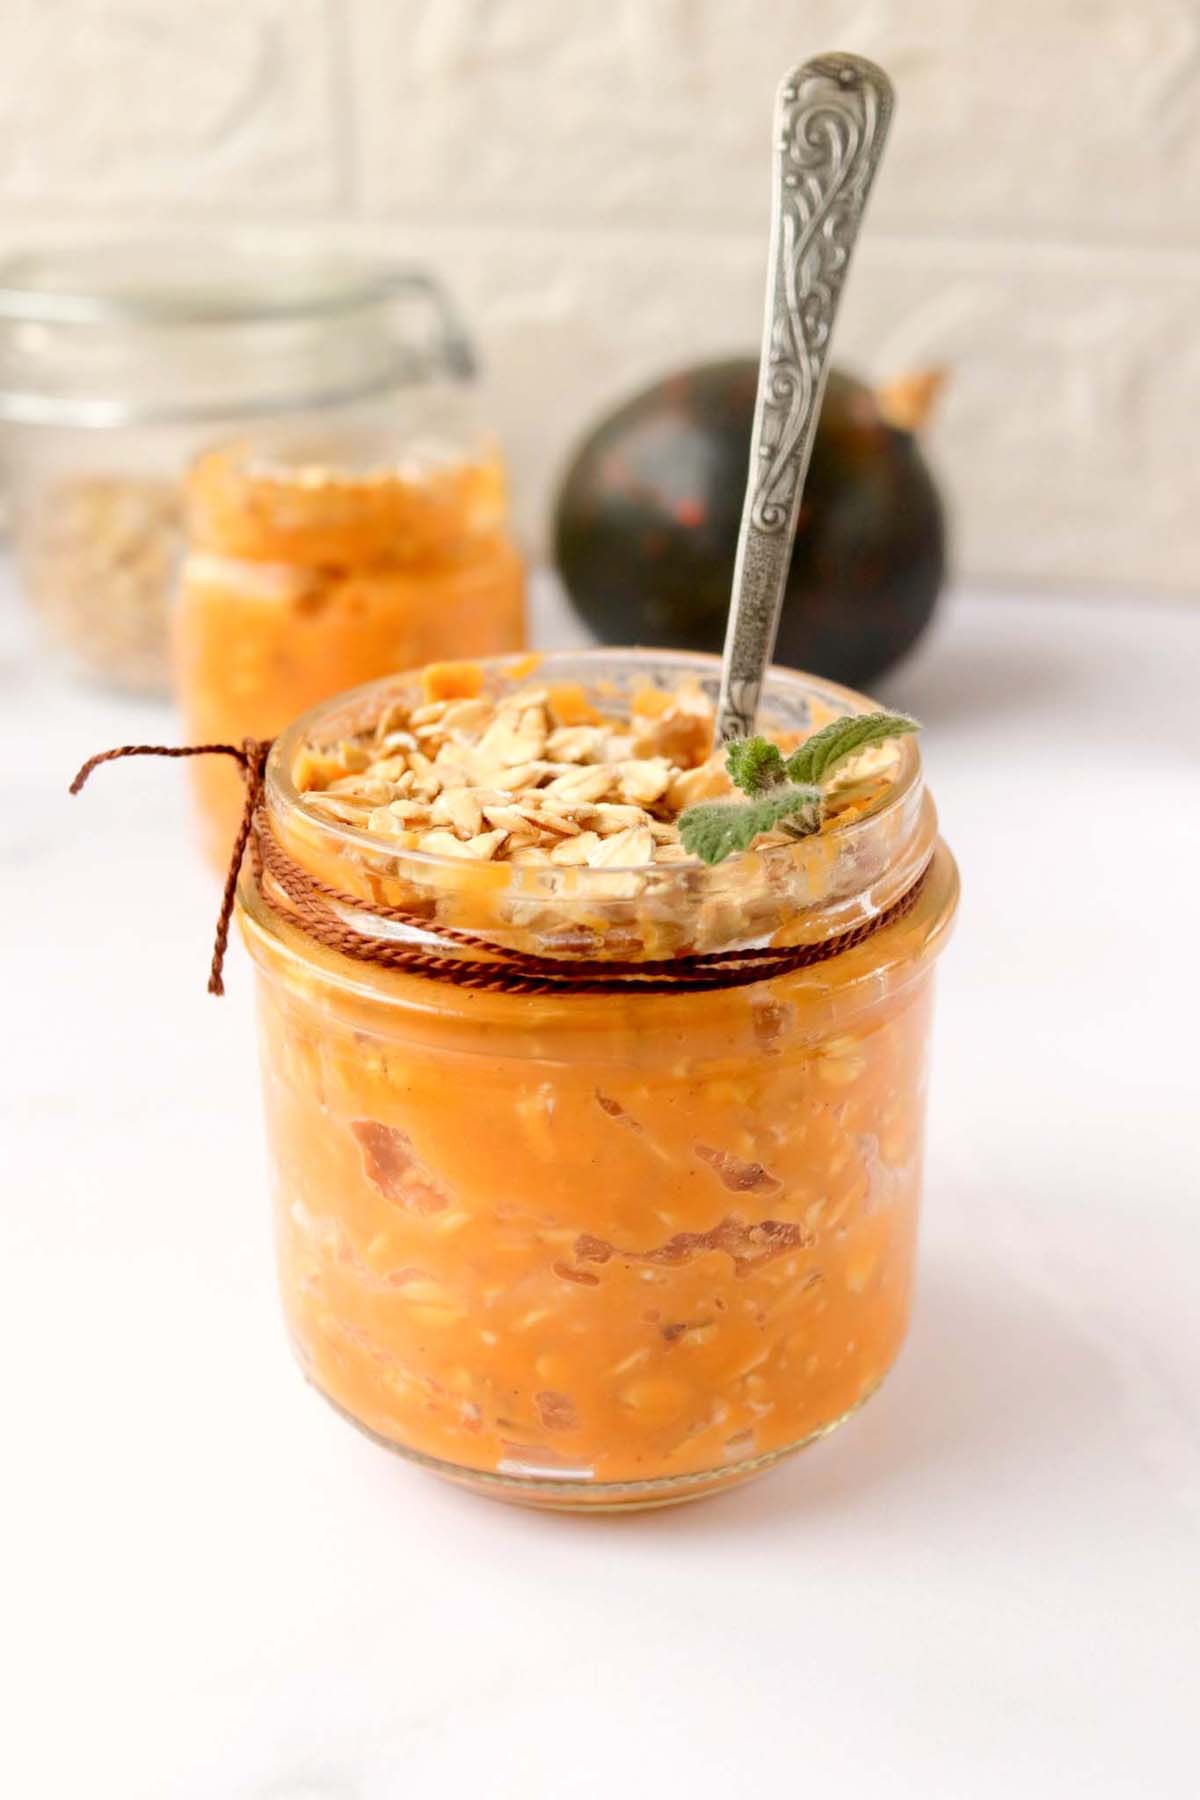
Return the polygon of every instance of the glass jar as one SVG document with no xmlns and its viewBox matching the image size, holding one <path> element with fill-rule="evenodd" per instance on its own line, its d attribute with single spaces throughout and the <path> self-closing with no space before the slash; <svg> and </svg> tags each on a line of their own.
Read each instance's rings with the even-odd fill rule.
<svg viewBox="0 0 1200 1800">
<path fill-rule="evenodd" d="M 470 390 L 431 384 L 320 426 L 301 421 L 207 453 L 194 464 L 188 480 L 189 547 L 183 566 L 175 630 L 177 690 L 189 738 L 200 742 L 269 738 L 323 697 L 398 670 L 441 659 L 515 651 L 525 642 L 524 569 L 509 530 L 505 475 L 496 446 L 477 426 Z M 206 849 L 216 865 L 225 866 L 242 806 L 237 771 L 213 761 L 194 763 L 191 772 Z"/>
<path fill-rule="evenodd" d="M 0 448 L 12 532 L 21 581 L 53 640 L 77 669 L 124 688 L 152 692 L 168 687 L 168 615 L 183 538 L 182 474 L 200 448 L 249 424 L 300 413 L 330 419 L 417 382 L 469 373 L 470 353 L 444 295 L 423 272 L 363 263 L 267 254 L 235 244 L 123 243 L 36 252 L 0 264 Z"/>
<path fill-rule="evenodd" d="M 957 903 L 957 871 L 938 834 L 914 739 L 903 739 L 895 778 L 877 804 L 820 836 L 754 851 L 709 869 L 691 860 L 635 870 L 482 864 L 390 846 L 379 834 L 307 811 L 296 783 L 300 763 L 423 689 L 410 678 L 377 684 L 319 708 L 276 741 L 266 773 L 269 832 L 303 868 L 342 893 L 419 911 L 434 926 L 469 927 L 511 947 L 637 960 L 746 942 L 813 943 L 862 925 L 915 893 L 908 910 L 827 960 L 745 986 L 706 991 L 498 993 L 362 962 L 316 942 L 248 867 L 239 888 L 240 921 L 258 970 L 261 1046 L 281 1288 L 290 1337 L 307 1378 L 353 1423 L 412 1460 L 483 1493 L 538 1505 L 584 1509 L 668 1505 L 741 1482 L 832 1430 L 873 1394 L 896 1358 L 908 1325 L 919 1197 L 933 967 Z M 610 713 L 647 682 L 669 689 L 689 678 L 715 697 L 716 660 L 683 654 L 604 651 L 542 658 L 537 682 L 577 684 Z M 862 697 L 807 676 L 773 670 L 765 692 L 763 728 L 807 731 L 824 718 L 867 707 Z M 529 681 L 528 668 L 486 667 L 485 693 Z"/>
</svg>

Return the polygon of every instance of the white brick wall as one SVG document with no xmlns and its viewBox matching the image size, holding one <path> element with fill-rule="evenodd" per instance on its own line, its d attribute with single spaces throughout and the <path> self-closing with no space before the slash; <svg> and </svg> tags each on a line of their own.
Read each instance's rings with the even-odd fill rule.
<svg viewBox="0 0 1200 1800">
<path fill-rule="evenodd" d="M 1200 7 L 1195 0 L 573 0 L 8 0 L 0 9 L 0 240 L 5 244 L 156 222 L 195 233 L 225 221 L 433 260 L 458 291 L 485 349 L 528 520 L 535 529 L 564 451 L 595 411 L 651 375 L 699 356 L 757 344 L 765 247 L 769 107 L 776 78 L 790 62 L 830 46 L 866 50 L 888 66 L 900 91 L 897 124 L 839 326 L 838 357 L 882 376 L 933 359 L 954 370 L 930 446 L 956 503 L 958 566 L 971 577 L 1200 590 L 1200 482 L 1194 450 L 1200 395 Z"/>
</svg>

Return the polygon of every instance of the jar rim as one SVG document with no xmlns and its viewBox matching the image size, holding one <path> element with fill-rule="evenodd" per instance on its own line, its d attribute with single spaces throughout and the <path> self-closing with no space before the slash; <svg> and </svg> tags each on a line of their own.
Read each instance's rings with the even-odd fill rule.
<svg viewBox="0 0 1200 1800">
<path fill-rule="evenodd" d="M 169 240 L 131 239 L 20 253 L 0 260 L 0 423 L 92 431 L 142 426 L 227 424 L 297 412 L 323 412 L 385 397 L 400 388 L 468 384 L 477 373 L 475 356 L 455 303 L 434 274 L 415 262 L 265 249 L 234 236 L 182 245 Z M 158 346 L 147 355 L 146 336 Z"/>
<path fill-rule="evenodd" d="M 225 325 L 308 317 L 325 318 L 387 301 L 425 279 L 423 272 L 410 265 L 279 252 L 266 256 L 235 245 L 202 247 L 199 256 L 187 247 L 143 240 L 121 240 L 84 246 L 53 246 L 0 259 L 0 320 L 34 324 L 160 326 Z M 214 279 L 214 264 L 222 273 Z"/>
<path fill-rule="evenodd" d="M 614 877 L 635 875 L 653 886 L 659 904 L 670 910 L 672 894 L 694 907 L 698 897 L 735 897 L 753 870 L 787 899 L 790 914 L 816 918 L 821 935 L 842 928 L 847 918 L 881 911 L 916 878 L 931 854 L 937 823 L 924 787 L 920 751 L 911 735 L 898 742 L 900 762 L 894 779 L 867 811 L 796 843 L 749 850 L 711 867 L 699 861 L 594 869 L 494 864 L 497 898 L 548 900 L 582 912 L 610 895 Z M 398 847 L 379 834 L 305 811 L 291 772 L 298 752 L 305 744 L 334 741 L 366 726 L 393 699 L 422 700 L 419 669 L 384 678 L 326 700 L 296 719 L 274 742 L 266 766 L 266 811 L 284 827 L 302 821 L 304 835 L 326 856 L 347 852 L 352 862 L 386 853 L 401 879 L 451 889 L 482 866 L 428 851 Z M 597 647 L 471 661 L 489 683 L 605 680 L 623 676 L 630 685 L 656 679 L 677 685 L 691 677 L 715 700 L 721 659 L 708 653 Z M 810 719 L 814 700 L 837 715 L 875 710 L 868 696 L 819 677 L 775 666 L 764 684 L 765 724 Z"/>
</svg>

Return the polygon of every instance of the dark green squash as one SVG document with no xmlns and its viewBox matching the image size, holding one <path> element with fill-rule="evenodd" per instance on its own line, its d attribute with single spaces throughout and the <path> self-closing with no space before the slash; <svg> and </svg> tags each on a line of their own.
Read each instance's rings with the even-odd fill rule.
<svg viewBox="0 0 1200 1800">
<path fill-rule="evenodd" d="M 736 358 L 680 372 L 641 392 L 600 424 L 578 448 L 565 475 L 554 511 L 555 559 L 573 605 L 602 643 L 721 650 L 745 483 L 757 371 L 754 361 Z M 932 614 L 945 571 L 945 535 L 942 503 L 913 433 L 888 423 L 872 390 L 836 369 L 829 378 L 802 506 L 775 659 L 855 686 L 868 686 L 911 648 Z"/>
</svg>

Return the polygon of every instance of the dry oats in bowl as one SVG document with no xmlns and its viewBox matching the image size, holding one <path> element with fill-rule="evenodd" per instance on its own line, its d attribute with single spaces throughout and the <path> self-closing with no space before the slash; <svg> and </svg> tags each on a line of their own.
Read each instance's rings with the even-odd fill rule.
<svg viewBox="0 0 1200 1800">
<path fill-rule="evenodd" d="M 711 754 L 717 663 L 701 656 L 611 651 L 474 665 L 445 665 L 357 690 L 313 711 L 277 740 L 268 764 L 259 861 L 242 872 L 239 916 L 256 965 L 282 1294 L 291 1338 L 308 1379 L 355 1423 L 400 1453 L 487 1494 L 554 1507 L 667 1505 L 742 1481 L 831 1429 L 869 1397 L 896 1358 L 907 1324 L 916 1222 L 933 963 L 953 917 L 958 887 L 911 737 L 863 751 L 831 781 L 819 830 L 764 832 L 747 852 L 707 866 L 681 842 L 680 812 L 730 793 L 723 757 Z M 761 726 L 787 752 L 868 701 L 817 679 L 777 670 L 768 679 Z"/>
</svg>

